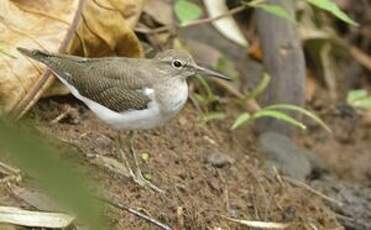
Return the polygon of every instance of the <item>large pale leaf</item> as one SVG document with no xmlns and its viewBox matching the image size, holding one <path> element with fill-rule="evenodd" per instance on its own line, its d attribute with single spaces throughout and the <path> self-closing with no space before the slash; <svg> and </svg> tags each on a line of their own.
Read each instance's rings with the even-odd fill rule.
<svg viewBox="0 0 371 230">
<path fill-rule="evenodd" d="M 12 1 L 8 0 L 0 0 L 0 43 L 4 52 L 17 58 L 13 58 L 8 55 L 0 55 L 0 111 L 9 111 L 16 106 L 29 91 L 32 86 L 44 71 L 37 66 L 32 65 L 30 61 L 20 56 L 15 49 L 18 45 L 29 48 L 37 48 L 46 49 L 53 52 L 65 49 L 63 42 L 66 38 L 78 8 L 79 0 L 52 1 L 46 0 L 35 0 L 31 1 L 25 0 Z"/>
<path fill-rule="evenodd" d="M 142 48 L 132 29 L 138 20 L 144 0 L 68 0 L 64 1 L 54 0 L 17 1 L 3 0 L 0 3 L 0 30 L 6 33 L 0 33 L 0 43 L 4 42 L 3 51 L 16 57 L 16 59 L 0 54 L 0 69 L 2 74 L 0 82 L 0 111 L 10 112 L 18 118 L 22 115 L 43 95 L 57 94 L 69 92 L 63 87 L 54 87 L 50 89 L 54 79 L 43 65 L 34 62 L 22 56 L 14 50 L 18 46 L 47 50 L 53 52 L 66 52 L 76 55 L 94 57 L 118 55 L 122 56 L 139 57 L 143 56 Z"/>
</svg>

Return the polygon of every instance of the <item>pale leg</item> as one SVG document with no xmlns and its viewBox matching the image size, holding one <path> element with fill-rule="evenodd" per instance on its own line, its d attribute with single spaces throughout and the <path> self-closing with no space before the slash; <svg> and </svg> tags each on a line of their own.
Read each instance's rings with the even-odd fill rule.
<svg viewBox="0 0 371 230">
<path fill-rule="evenodd" d="M 165 192 L 153 184 L 144 177 L 140 168 L 140 165 L 138 160 L 136 154 L 134 146 L 135 131 L 131 131 L 126 139 L 127 147 L 128 145 L 129 149 L 130 153 L 135 165 L 135 171 L 133 171 L 127 158 L 124 152 L 120 148 L 119 151 L 120 151 L 126 167 L 127 167 L 130 174 L 130 175 L 135 182 L 142 186 L 151 188 L 152 189 L 158 192 L 163 193 Z M 120 142 L 121 145 L 121 139 L 119 136 Z"/>
</svg>

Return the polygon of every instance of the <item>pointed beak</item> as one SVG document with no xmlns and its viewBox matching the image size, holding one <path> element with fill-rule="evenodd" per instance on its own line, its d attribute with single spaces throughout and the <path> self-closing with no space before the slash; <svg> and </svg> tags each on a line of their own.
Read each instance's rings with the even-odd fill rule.
<svg viewBox="0 0 371 230">
<path fill-rule="evenodd" d="M 222 74 L 206 68 L 196 65 L 193 67 L 195 68 L 197 73 L 202 75 L 206 75 L 217 78 L 225 80 L 232 80 L 232 79 Z"/>
</svg>

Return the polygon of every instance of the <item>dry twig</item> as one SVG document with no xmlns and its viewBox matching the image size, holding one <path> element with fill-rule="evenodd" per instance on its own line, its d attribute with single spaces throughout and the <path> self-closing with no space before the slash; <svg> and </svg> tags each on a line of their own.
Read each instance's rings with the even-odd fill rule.
<svg viewBox="0 0 371 230">
<path fill-rule="evenodd" d="M 149 223 L 157 226 L 165 230 L 172 230 L 172 228 L 170 226 L 166 225 L 151 217 L 145 214 L 144 214 L 137 210 L 132 208 L 127 205 L 117 201 L 112 201 L 108 199 L 100 197 L 97 197 L 97 199 L 102 201 L 110 205 L 119 209 L 124 210 L 144 220 Z"/>
<path fill-rule="evenodd" d="M 283 177 L 283 179 L 296 186 L 301 187 L 305 189 L 314 194 L 319 196 L 325 200 L 335 204 L 339 206 L 342 206 L 345 205 L 341 202 L 322 193 L 314 189 L 308 185 L 300 181 L 287 177 Z"/>
<path fill-rule="evenodd" d="M 212 22 L 235 14 L 241 12 L 247 8 L 244 6 L 238 6 L 224 14 L 215 17 L 209 18 L 205 18 L 197 20 L 191 21 L 191 22 L 179 25 L 167 25 L 154 29 L 139 28 L 135 28 L 135 31 L 138 32 L 148 34 L 153 34 L 160 33 L 168 31 L 175 29 L 184 28 L 190 27 L 198 25 Z"/>
<path fill-rule="evenodd" d="M 358 48 L 354 46 L 351 46 L 350 48 L 350 52 L 354 59 L 356 60 L 370 71 L 371 71 L 371 56 L 369 56 L 369 55 Z"/>
<path fill-rule="evenodd" d="M 22 179 L 21 175 L 21 171 L 18 169 L 4 163 L 0 161 L 0 172 L 5 175 L 6 175 L 5 177 L 0 179 L 0 184 L 9 182 L 10 181 L 21 181 Z"/>
<path fill-rule="evenodd" d="M 286 229 L 291 224 L 287 223 L 267 222 L 261 221 L 254 221 L 244 220 L 227 217 L 226 216 L 220 215 L 220 217 L 221 217 L 232 222 L 241 224 L 252 228 L 265 229 Z"/>
</svg>

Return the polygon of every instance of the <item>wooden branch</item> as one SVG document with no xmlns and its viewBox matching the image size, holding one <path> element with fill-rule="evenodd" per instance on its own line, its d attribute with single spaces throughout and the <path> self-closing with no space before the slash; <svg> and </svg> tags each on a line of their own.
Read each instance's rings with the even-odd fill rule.
<svg viewBox="0 0 371 230">
<path fill-rule="evenodd" d="M 299 37 L 296 29 L 296 25 L 290 21 L 258 9 L 256 11 L 258 32 L 259 32 L 263 55 L 264 66 L 266 71 L 271 77 L 271 82 L 263 96 L 262 104 L 267 105 L 282 103 L 287 103 L 302 106 L 304 105 L 305 73 L 305 63 L 303 51 Z M 276 119 L 263 119 L 258 125 L 258 131 L 275 131 L 286 134 L 291 135 L 293 131 L 292 126 Z M 268 0 L 267 3 L 277 5 L 283 8 L 294 16 L 294 7 L 295 1 L 281 0 Z"/>
</svg>

